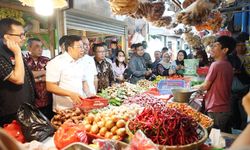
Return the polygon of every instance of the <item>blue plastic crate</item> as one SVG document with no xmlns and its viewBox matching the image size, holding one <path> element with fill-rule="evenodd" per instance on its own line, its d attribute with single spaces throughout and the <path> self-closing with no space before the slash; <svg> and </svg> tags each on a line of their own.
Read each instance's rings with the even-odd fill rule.
<svg viewBox="0 0 250 150">
<path fill-rule="evenodd" d="M 183 80 L 162 80 L 158 82 L 157 88 L 158 90 L 161 95 L 170 95 L 172 94 L 171 89 L 181 88 L 185 88 L 185 81 Z"/>
</svg>

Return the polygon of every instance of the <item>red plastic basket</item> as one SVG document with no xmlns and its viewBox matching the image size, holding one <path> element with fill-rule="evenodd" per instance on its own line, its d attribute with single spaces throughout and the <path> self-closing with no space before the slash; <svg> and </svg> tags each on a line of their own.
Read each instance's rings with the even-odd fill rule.
<svg viewBox="0 0 250 150">
<path fill-rule="evenodd" d="M 91 111 L 89 110 L 101 108 L 108 106 L 109 103 L 108 100 L 98 96 L 93 96 L 91 97 L 87 97 L 89 98 L 82 99 L 82 103 L 78 105 L 74 106 L 82 109 L 84 109 L 86 111 Z"/>
</svg>

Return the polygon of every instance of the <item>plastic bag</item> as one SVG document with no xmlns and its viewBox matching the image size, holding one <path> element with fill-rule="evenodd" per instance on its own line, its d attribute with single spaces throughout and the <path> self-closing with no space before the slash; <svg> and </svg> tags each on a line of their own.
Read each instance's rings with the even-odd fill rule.
<svg viewBox="0 0 250 150">
<path fill-rule="evenodd" d="M 13 137 L 18 141 L 22 143 L 26 142 L 25 141 L 24 135 L 23 134 L 21 130 L 21 127 L 16 120 L 13 120 L 12 123 L 8 124 L 5 124 L 3 128 L 7 133 Z"/>
<path fill-rule="evenodd" d="M 144 133 L 140 130 L 138 130 L 133 137 L 128 148 L 125 150 L 159 150 L 158 146 L 155 145 L 150 139 L 146 137 Z"/>
<path fill-rule="evenodd" d="M 98 145 L 99 150 L 100 149 L 111 150 L 118 150 L 119 149 L 118 146 L 117 141 L 113 140 L 107 140 L 99 139 L 95 139 L 97 140 L 93 140 L 93 143 L 97 145 Z"/>
<path fill-rule="evenodd" d="M 56 132 L 54 136 L 54 142 L 57 148 L 60 149 L 61 149 L 72 143 L 77 142 L 82 142 L 87 144 L 88 142 L 88 141 L 84 125 L 82 124 L 77 124 L 79 125 L 72 123 L 74 122 L 65 122 Z"/>
<path fill-rule="evenodd" d="M 33 140 L 40 141 L 40 142 L 44 140 L 51 135 L 53 135 L 54 131 L 54 129 L 50 122 L 36 107 L 31 105 L 32 104 L 25 103 L 24 104 L 20 106 L 17 112 L 17 120 L 20 124 L 21 126 L 22 132 L 24 135 L 27 142 L 29 142 Z"/>
</svg>

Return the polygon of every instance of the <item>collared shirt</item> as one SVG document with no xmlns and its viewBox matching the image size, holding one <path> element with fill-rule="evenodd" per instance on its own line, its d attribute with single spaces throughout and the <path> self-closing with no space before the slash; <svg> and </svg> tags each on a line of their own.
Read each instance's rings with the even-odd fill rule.
<svg viewBox="0 0 250 150">
<path fill-rule="evenodd" d="M 90 92 L 93 94 L 96 94 L 96 91 L 94 83 L 94 79 L 97 74 L 97 71 L 94 59 L 92 59 L 94 58 L 88 55 L 84 55 L 84 56 L 81 60 L 83 64 L 82 70 L 83 68 L 84 72 L 85 77 L 86 75 L 86 80 L 88 84 Z"/>
<path fill-rule="evenodd" d="M 36 107 L 40 108 L 49 105 L 51 100 L 51 95 L 46 89 L 46 83 L 44 82 L 36 82 L 35 84 L 37 95 L 38 93 L 38 97 L 35 102 Z M 37 61 L 37 62 L 34 61 L 30 54 L 28 54 L 25 59 L 26 62 L 29 68 L 33 71 L 42 71 L 47 69 L 45 68 L 49 60 L 49 58 L 48 57 L 40 56 Z"/>
<path fill-rule="evenodd" d="M 98 80 L 98 88 L 97 92 L 101 92 L 102 89 L 106 89 L 109 86 L 111 86 L 111 84 L 114 80 L 114 77 L 112 69 L 112 65 L 108 62 L 106 60 L 100 61 L 102 62 L 97 62 L 96 58 L 95 60 L 94 58 L 97 69 L 98 75 L 97 74 Z"/>
<path fill-rule="evenodd" d="M 132 73 L 133 75 L 131 79 L 131 83 L 136 84 L 139 80 L 144 79 L 145 79 L 145 74 L 147 70 L 147 68 L 145 60 L 142 56 L 134 55 L 130 61 L 128 67 Z"/>
<path fill-rule="evenodd" d="M 46 74 L 46 81 L 49 82 L 58 83 L 59 87 L 63 89 L 77 93 L 83 96 L 85 96 L 84 92 L 83 91 L 83 81 L 85 81 L 84 71 L 82 67 L 81 61 L 76 61 L 66 52 L 64 52 L 64 53 L 56 57 L 49 62 L 48 63 L 46 69 L 47 69 Z M 54 94 L 53 95 L 53 110 L 59 110 L 71 108 L 73 107 L 73 104 L 70 98 L 65 96 L 61 96 Z"/>
<path fill-rule="evenodd" d="M 13 72 L 13 70 L 15 66 L 15 61 L 14 54 L 8 49 L 6 45 L 4 45 L 2 40 L 0 40 L 0 117 L 16 113 L 21 104 L 25 103 L 29 103 L 33 104 L 35 100 L 35 90 L 34 79 L 32 73 L 29 69 L 26 63 L 24 62 L 25 75 L 24 78 L 24 84 L 20 85 L 17 85 L 7 80 Z"/>
</svg>

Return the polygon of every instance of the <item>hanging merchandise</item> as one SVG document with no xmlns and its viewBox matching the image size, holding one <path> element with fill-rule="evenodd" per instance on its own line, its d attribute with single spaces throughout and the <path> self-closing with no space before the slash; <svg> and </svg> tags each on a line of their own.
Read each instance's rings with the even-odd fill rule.
<svg viewBox="0 0 250 150">
<path fill-rule="evenodd" d="M 25 25 L 25 22 L 23 18 L 23 14 L 22 11 L 17 10 L 8 8 L 4 8 L 0 7 L 0 20 L 4 18 L 10 18 L 15 19 L 15 20 L 20 22 L 21 23 L 23 24 L 21 25 Z"/>
<path fill-rule="evenodd" d="M 109 1 L 112 12 L 116 14 L 117 15 L 128 15 L 136 12 L 138 8 L 139 3 L 138 0 L 111 0 Z"/>
<path fill-rule="evenodd" d="M 185 25 L 197 25 L 202 23 L 206 21 L 207 20 L 212 9 L 216 6 L 217 2 L 217 0 L 197 0 L 189 6 L 183 11 L 178 14 L 177 17 L 177 22 L 179 23 L 183 23 Z"/>
</svg>

